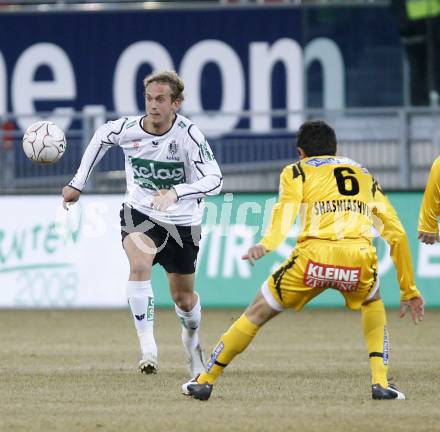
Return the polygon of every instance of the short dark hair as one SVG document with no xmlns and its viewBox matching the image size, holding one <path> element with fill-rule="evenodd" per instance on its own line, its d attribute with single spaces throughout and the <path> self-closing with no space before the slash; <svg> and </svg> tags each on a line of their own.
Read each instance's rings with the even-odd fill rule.
<svg viewBox="0 0 440 432">
<path fill-rule="evenodd" d="M 335 155 L 337 146 L 335 131 L 327 124 L 324 121 L 314 120 L 305 122 L 299 129 L 297 140 L 297 147 L 302 149 L 307 157 L 326 155 Z"/>
</svg>

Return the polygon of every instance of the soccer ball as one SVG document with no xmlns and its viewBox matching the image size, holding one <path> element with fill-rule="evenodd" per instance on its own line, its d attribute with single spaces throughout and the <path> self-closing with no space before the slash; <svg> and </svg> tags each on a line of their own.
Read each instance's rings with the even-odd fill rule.
<svg viewBox="0 0 440 432">
<path fill-rule="evenodd" d="M 52 122 L 48 121 L 39 121 L 28 127 L 23 137 L 23 149 L 25 154 L 31 161 L 42 164 L 50 164 L 60 160 L 66 149 L 66 139 L 63 130 Z"/>
</svg>

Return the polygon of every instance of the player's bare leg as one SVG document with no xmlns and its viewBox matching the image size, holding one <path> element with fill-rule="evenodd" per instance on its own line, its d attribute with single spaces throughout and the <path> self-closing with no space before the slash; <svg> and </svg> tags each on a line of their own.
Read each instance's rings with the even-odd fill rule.
<svg viewBox="0 0 440 432">
<path fill-rule="evenodd" d="M 188 395 L 200 400 L 207 400 L 210 396 L 213 385 L 219 376 L 223 373 L 224 369 L 233 359 L 237 355 L 244 351 L 256 335 L 259 328 L 272 318 L 281 312 L 273 309 L 266 301 L 260 291 L 254 300 L 248 307 L 243 314 L 221 337 L 210 357 L 206 370 L 195 379 L 187 383 L 183 384 L 182 389 L 183 394 Z"/>
<path fill-rule="evenodd" d="M 139 340 L 141 352 L 141 359 L 139 364 L 139 368 L 142 373 L 149 374 L 157 373 L 158 366 L 157 361 L 157 347 L 154 336 L 154 296 L 151 284 L 151 270 L 156 251 L 156 247 L 153 241 L 147 236 L 141 233 L 131 233 L 123 240 L 123 246 L 128 258 L 130 266 L 130 275 L 127 284 L 127 298 L 133 317 L 134 322 Z"/>
<path fill-rule="evenodd" d="M 199 333 L 201 318 L 201 309 L 199 296 L 194 290 L 195 274 L 187 274 L 167 273 L 171 295 L 175 304 L 175 311 L 181 322 L 182 330 L 182 341 L 188 361 L 188 367 L 191 377 L 195 377 L 204 371 L 205 366 L 203 352 L 200 342 Z"/>
<path fill-rule="evenodd" d="M 363 329 L 364 336 L 368 349 L 370 361 L 372 389 L 372 399 L 396 399 L 400 400 L 405 399 L 405 395 L 396 388 L 394 384 L 390 384 L 387 377 L 388 369 L 389 341 L 386 325 L 386 315 L 383 302 L 378 291 L 374 296 L 363 304 L 361 308 Z"/>
</svg>

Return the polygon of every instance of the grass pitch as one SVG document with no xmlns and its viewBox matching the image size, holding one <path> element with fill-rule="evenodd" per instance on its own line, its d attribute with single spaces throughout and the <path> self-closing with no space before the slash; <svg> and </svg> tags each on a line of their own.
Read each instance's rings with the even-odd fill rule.
<svg viewBox="0 0 440 432">
<path fill-rule="evenodd" d="M 407 401 L 371 401 L 368 360 L 362 337 L 360 313 L 338 310 L 306 310 L 300 313 L 286 312 L 266 325 L 246 352 L 235 359 L 218 382 L 209 401 L 203 403 L 180 395 L 180 385 L 188 379 L 178 323 L 173 311 L 157 310 L 156 331 L 159 348 L 159 375 L 145 376 L 137 372 L 138 353 L 136 336 L 128 310 L 37 311 L 2 310 L 0 314 L 0 431 L 180 431 L 302 431 L 440 431 L 440 348 L 438 332 L 440 325 L 440 311 L 428 311 L 424 322 L 416 327 L 408 319 L 400 320 L 394 310 L 388 315 L 391 343 L 391 372 L 396 382 L 407 395 Z M 209 352 L 220 335 L 242 312 L 238 310 L 204 310 L 202 335 L 205 348 Z"/>
</svg>

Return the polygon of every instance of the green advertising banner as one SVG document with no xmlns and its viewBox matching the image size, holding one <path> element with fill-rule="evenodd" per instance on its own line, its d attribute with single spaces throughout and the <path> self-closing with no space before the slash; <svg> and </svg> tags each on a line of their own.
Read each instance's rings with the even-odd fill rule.
<svg viewBox="0 0 440 432">
<path fill-rule="evenodd" d="M 0 196 L 0 206 L 4 211 L 0 223 L 0 307 L 56 307 L 60 308 L 103 307 L 126 307 L 126 283 L 129 271 L 127 258 L 121 246 L 119 213 L 124 197 L 120 195 L 85 195 L 67 212 L 62 208 L 59 196 Z M 200 293 L 203 307 L 245 307 L 254 297 L 267 277 L 290 255 L 299 231 L 298 225 L 293 226 L 284 244 L 251 267 L 248 262 L 241 259 L 251 245 L 259 241 L 270 217 L 277 196 L 269 194 L 224 194 L 207 200 L 204 218 L 202 239 L 197 266 L 196 290 Z M 425 297 L 428 306 L 440 307 L 440 244 L 428 246 L 417 242 L 417 220 L 422 193 L 393 193 L 390 198 L 402 220 L 409 237 L 417 285 Z M 399 306 L 399 290 L 393 265 L 389 256 L 389 249 L 382 239 L 376 237 L 375 242 L 378 251 L 381 292 L 387 306 Z M 156 305 L 160 307 L 173 307 L 164 270 L 158 264 L 154 268 L 152 280 Z M 343 306 L 342 296 L 336 291 L 330 289 L 311 302 L 311 306 L 322 307 Z"/>
<path fill-rule="evenodd" d="M 196 290 L 200 293 L 204 307 L 244 307 L 251 301 L 268 275 L 288 257 L 295 244 L 295 240 L 298 233 L 298 225 L 293 227 L 285 243 L 276 250 L 259 261 L 252 267 L 240 258 L 249 247 L 260 239 L 271 213 L 272 206 L 276 201 L 276 196 L 269 194 L 226 194 L 210 198 L 206 204 L 203 237 L 198 263 Z M 440 245 L 429 246 L 421 244 L 417 241 L 417 219 L 422 193 L 392 193 L 388 195 L 396 209 L 406 229 L 410 242 L 414 269 L 417 285 L 423 294 L 428 306 L 440 307 Z M 400 299 L 395 270 L 389 255 L 389 249 L 383 239 L 378 238 L 374 241 L 378 252 L 381 293 L 387 306 L 398 307 Z M 157 307 L 171 305 L 164 273 L 160 267 L 156 265 L 153 274 Z M 344 305 L 342 297 L 337 291 L 329 289 L 309 304 L 314 307 L 336 307 Z"/>
</svg>

